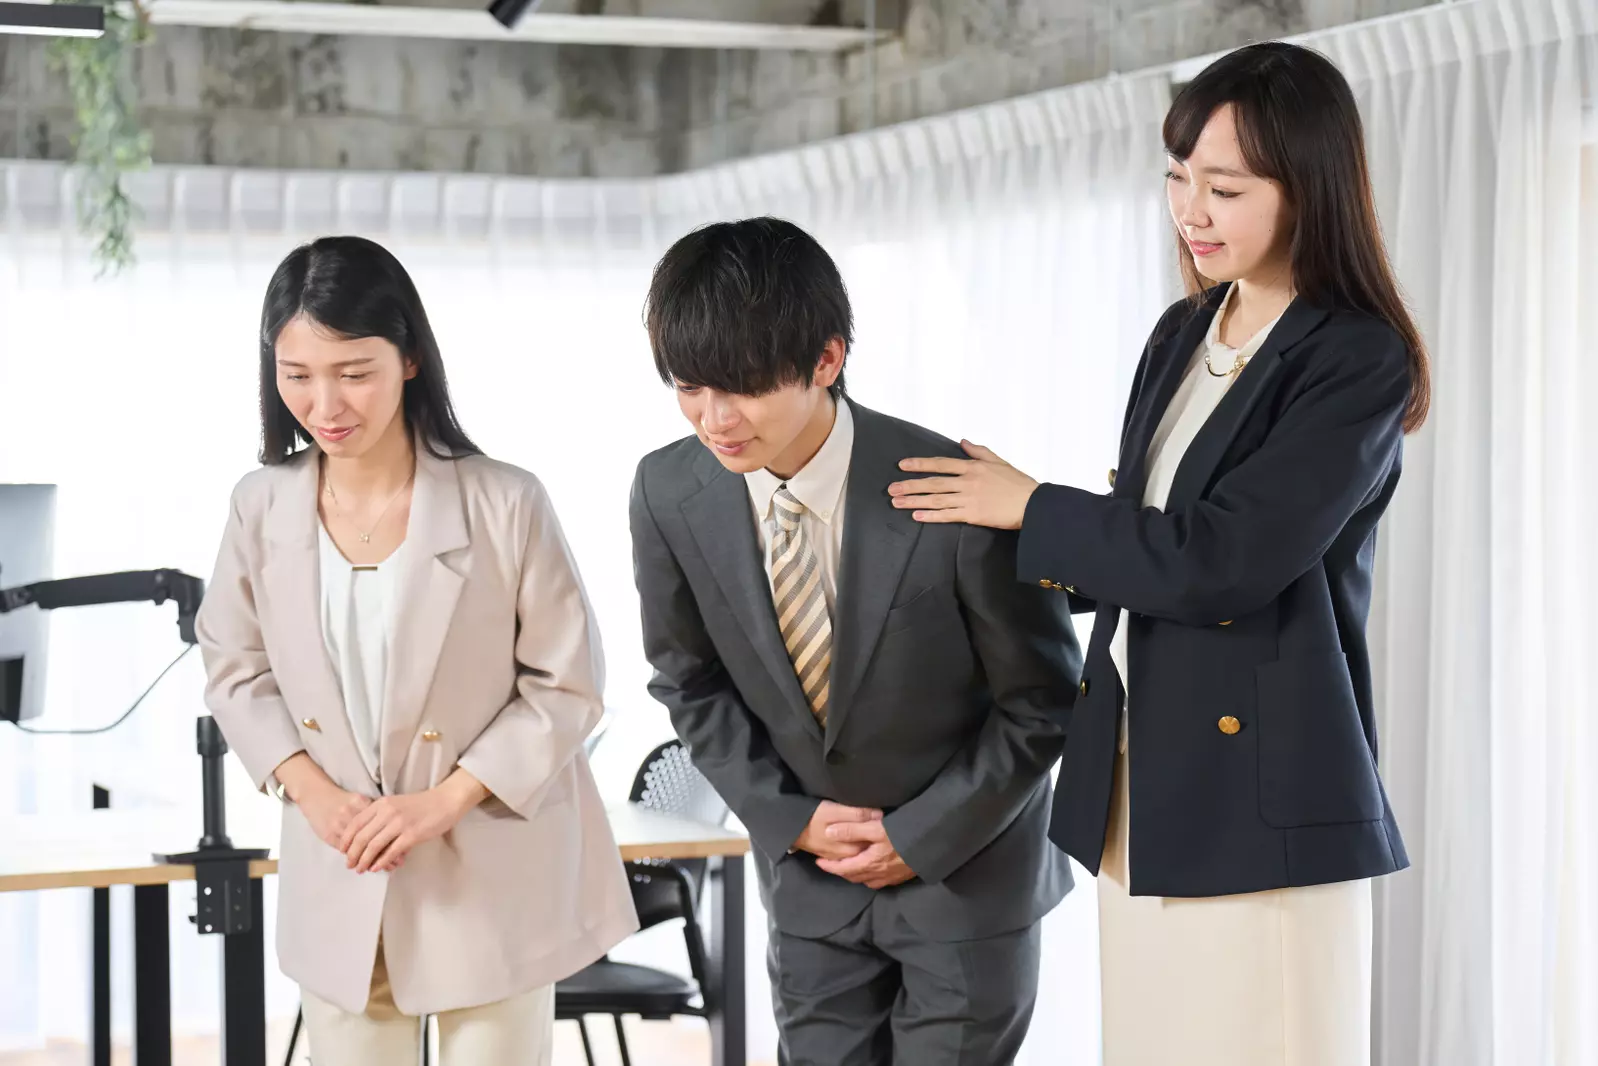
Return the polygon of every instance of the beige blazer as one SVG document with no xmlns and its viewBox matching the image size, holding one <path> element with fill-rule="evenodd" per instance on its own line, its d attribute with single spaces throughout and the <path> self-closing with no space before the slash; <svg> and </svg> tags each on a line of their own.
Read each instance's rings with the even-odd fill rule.
<svg viewBox="0 0 1598 1066">
<path fill-rule="evenodd" d="M 533 474 L 483 457 L 439 461 L 419 448 L 407 546 L 401 561 L 380 739 L 379 782 L 373 779 L 360 756 L 325 645 L 320 616 L 316 450 L 248 474 L 234 490 L 230 519 L 196 626 L 208 676 L 206 703 L 253 779 L 264 786 L 283 759 L 306 750 L 340 787 L 373 797 L 426 790 L 463 766 L 494 794 L 443 837 L 414 849 L 396 872 L 355 874 L 290 803 L 282 819 L 277 950 L 282 971 L 322 998 L 355 1013 L 367 1002 L 380 931 L 395 1004 L 410 1015 L 488 1004 L 560 980 L 592 962 L 638 928 L 626 876 L 581 744 L 601 716 L 602 656 L 593 616 L 549 498 Z"/>
</svg>

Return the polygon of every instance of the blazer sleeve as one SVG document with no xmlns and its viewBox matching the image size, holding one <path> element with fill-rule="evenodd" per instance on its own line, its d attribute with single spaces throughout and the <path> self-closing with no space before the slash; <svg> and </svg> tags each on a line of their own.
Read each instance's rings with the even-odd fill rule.
<svg viewBox="0 0 1598 1066">
<path fill-rule="evenodd" d="M 540 485 L 533 481 L 525 498 L 529 520 L 522 551 L 517 598 L 517 629 L 513 647 L 517 669 L 516 694 L 461 753 L 456 762 L 510 808 L 525 817 L 535 816 L 549 787 L 580 752 L 584 741 L 603 715 L 603 658 L 596 621 L 553 506 Z"/>
<path fill-rule="evenodd" d="M 235 490 L 216 565 L 196 619 L 196 634 L 206 669 L 205 703 L 257 786 L 264 790 L 278 766 L 305 747 L 276 682 L 266 652 L 256 607 L 254 582 L 246 553 L 250 538 L 239 491 Z"/>
<path fill-rule="evenodd" d="M 805 795 L 792 772 L 777 755 L 762 724 L 748 708 L 723 665 L 704 624 L 691 588 L 657 525 L 647 499 L 645 466 L 641 464 L 631 492 L 630 515 L 636 585 L 640 596 L 644 652 L 654 671 L 648 690 L 666 709 L 694 764 L 744 824 L 756 846 L 773 861 L 784 857 L 811 820 L 821 800 Z"/>
<path fill-rule="evenodd" d="M 884 828 L 897 853 L 921 880 L 934 884 L 947 878 L 998 837 L 1022 811 L 1061 753 L 1081 671 L 1081 655 L 1066 599 L 1014 581 L 1016 538 L 1013 533 L 969 526 L 962 528 L 958 550 L 956 590 L 964 610 L 968 634 L 992 692 L 992 704 L 982 726 L 918 796 L 884 817 Z"/>
<path fill-rule="evenodd" d="M 1029 584 L 1046 579 L 1076 587 L 1084 596 L 1144 614 L 1192 625 L 1211 625 L 1263 608 L 1323 556 L 1349 520 L 1381 490 L 1400 453 L 1410 384 L 1407 354 L 1398 335 L 1377 322 L 1367 329 L 1351 330 L 1328 347 L 1258 449 L 1219 478 L 1205 499 L 1171 513 L 1139 506 L 1139 501 L 1093 494 L 1065 485 L 1041 485 L 1024 511 L 1017 568 L 1018 579 Z"/>
</svg>

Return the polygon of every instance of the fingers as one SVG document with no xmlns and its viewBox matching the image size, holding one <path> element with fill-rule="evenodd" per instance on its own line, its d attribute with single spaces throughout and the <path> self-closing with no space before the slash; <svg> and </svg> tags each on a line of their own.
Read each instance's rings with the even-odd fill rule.
<svg viewBox="0 0 1598 1066">
<path fill-rule="evenodd" d="M 882 874 L 880 866 L 891 850 L 885 844 L 876 844 L 850 859 L 818 861 L 817 866 L 828 872 L 857 883 L 862 883 L 871 877 Z"/>
<path fill-rule="evenodd" d="M 866 822 L 880 820 L 883 816 L 881 809 L 846 806 L 829 801 L 822 801 L 825 808 L 823 815 L 826 821 L 833 824 L 844 822 Z"/>
<path fill-rule="evenodd" d="M 890 483 L 889 492 L 891 496 L 900 496 L 942 494 L 959 491 L 967 482 L 961 478 L 951 477 L 927 477 L 906 481 Z"/>
<path fill-rule="evenodd" d="M 963 450 L 974 459 L 998 462 L 1004 461 L 990 449 L 966 440 L 961 441 Z"/>
<path fill-rule="evenodd" d="M 391 822 L 383 825 L 380 831 L 373 837 L 364 850 L 355 868 L 357 873 L 364 873 L 371 869 L 373 865 L 391 845 L 402 839 L 402 829 L 397 823 Z"/>
<path fill-rule="evenodd" d="M 899 496 L 892 498 L 892 505 L 899 510 L 918 509 L 944 510 L 964 507 L 969 503 L 968 494 L 963 492 L 932 495 Z"/>
<path fill-rule="evenodd" d="M 375 872 L 391 872 L 402 866 L 408 854 L 408 839 L 406 834 L 403 834 L 388 846 L 372 865 L 371 870 Z"/>
<path fill-rule="evenodd" d="M 968 517 L 968 510 L 963 507 L 949 507 L 942 509 L 929 509 L 915 510 L 912 514 L 913 520 L 926 524 L 946 524 L 968 522 L 972 524 L 979 524 Z"/>
<path fill-rule="evenodd" d="M 837 822 L 827 827 L 826 836 L 833 841 L 871 843 L 885 842 L 887 838 L 885 830 L 880 819 L 867 822 Z"/>
<path fill-rule="evenodd" d="M 855 883 L 861 883 L 864 875 L 851 865 L 855 860 L 824 860 L 817 861 L 817 867 L 825 872 Z"/>
<path fill-rule="evenodd" d="M 960 473 L 972 464 L 970 460 L 947 458 L 909 458 L 900 462 L 899 468 L 905 472 L 955 475 Z"/>
<path fill-rule="evenodd" d="M 347 867 L 353 869 L 365 854 L 369 846 L 390 823 L 386 815 L 368 819 L 358 832 L 354 833 L 348 845 L 343 849 L 347 860 Z M 373 810 L 385 811 L 388 809 L 379 807 Z"/>
<path fill-rule="evenodd" d="M 856 858 L 868 848 L 867 844 L 829 843 L 822 845 L 823 850 L 817 854 L 818 866 L 823 862 L 838 862 Z"/>
<path fill-rule="evenodd" d="M 348 854 L 355 839 L 376 818 L 380 816 L 386 807 L 369 801 L 366 805 L 358 810 L 346 823 L 336 846 L 339 850 Z"/>
</svg>

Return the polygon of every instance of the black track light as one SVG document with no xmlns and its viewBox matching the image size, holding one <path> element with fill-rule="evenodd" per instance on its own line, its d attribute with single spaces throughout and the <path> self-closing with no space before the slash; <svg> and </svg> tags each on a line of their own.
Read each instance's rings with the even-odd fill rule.
<svg viewBox="0 0 1598 1066">
<path fill-rule="evenodd" d="M 542 0 L 492 0 L 489 11 L 493 18 L 507 29 L 513 29 L 524 16 L 536 12 L 542 4 Z"/>
<path fill-rule="evenodd" d="M 98 5 L 0 2 L 0 33 L 56 36 L 101 37 L 104 31 L 104 9 Z"/>
</svg>

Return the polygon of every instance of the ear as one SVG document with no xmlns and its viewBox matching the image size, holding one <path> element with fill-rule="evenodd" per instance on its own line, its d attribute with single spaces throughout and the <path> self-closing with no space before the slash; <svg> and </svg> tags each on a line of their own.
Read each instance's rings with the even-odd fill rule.
<svg viewBox="0 0 1598 1066">
<path fill-rule="evenodd" d="M 843 338 L 835 336 L 829 340 L 823 349 L 818 361 L 812 381 L 813 386 L 823 388 L 830 388 L 842 373 L 847 355 L 847 345 Z"/>
<path fill-rule="evenodd" d="M 403 380 L 408 381 L 413 379 L 417 376 L 419 369 L 415 361 L 411 358 L 407 356 L 402 356 Z"/>
</svg>

